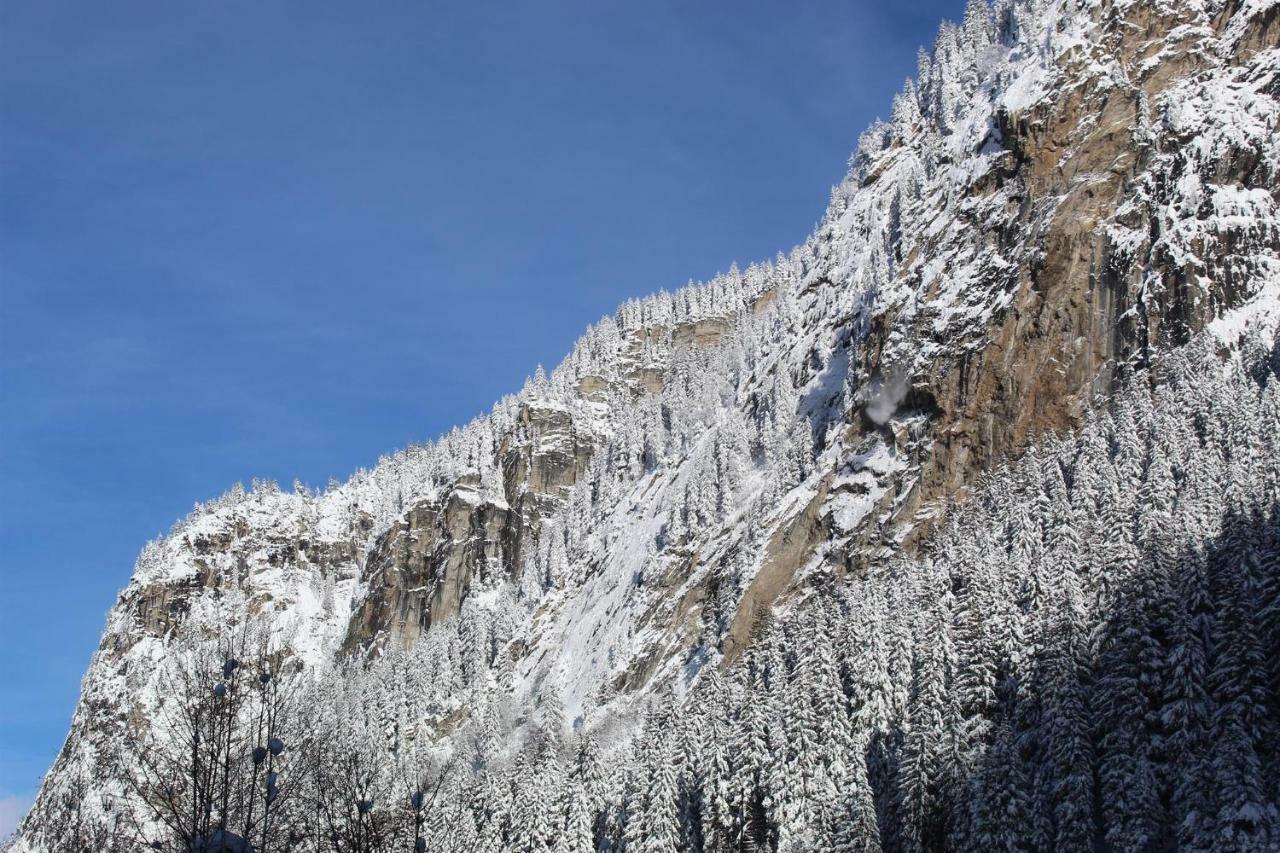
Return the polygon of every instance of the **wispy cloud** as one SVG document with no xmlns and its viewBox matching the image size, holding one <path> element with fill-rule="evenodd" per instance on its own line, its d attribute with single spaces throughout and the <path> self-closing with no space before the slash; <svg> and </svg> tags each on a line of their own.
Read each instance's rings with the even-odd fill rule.
<svg viewBox="0 0 1280 853">
<path fill-rule="evenodd" d="M 13 833 L 31 805 L 33 798 L 29 795 L 7 795 L 0 795 L 0 842 L 7 840 Z"/>
</svg>

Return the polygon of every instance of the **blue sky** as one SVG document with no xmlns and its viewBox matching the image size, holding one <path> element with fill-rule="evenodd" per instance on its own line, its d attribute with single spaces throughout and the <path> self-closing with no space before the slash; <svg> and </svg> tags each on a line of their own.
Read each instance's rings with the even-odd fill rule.
<svg viewBox="0 0 1280 853">
<path fill-rule="evenodd" d="M 464 422 L 519 385 L 538 363 L 557 364 L 582 329 L 626 299 L 767 257 L 800 241 L 819 217 L 862 128 L 887 106 L 943 16 L 959 17 L 963 0 L 891 4 L 870 0 L 837 2 L 627 3 L 612 0 L 542 3 L 41 3 L 0 3 L 0 833 L 11 806 L 30 796 L 60 745 L 103 620 L 141 545 L 201 501 L 253 476 L 321 484 L 375 462 L 380 454 Z"/>
</svg>

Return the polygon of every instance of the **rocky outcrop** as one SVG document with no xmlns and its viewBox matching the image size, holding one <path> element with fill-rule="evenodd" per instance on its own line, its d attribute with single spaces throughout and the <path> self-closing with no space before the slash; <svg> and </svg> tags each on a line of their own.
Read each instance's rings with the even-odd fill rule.
<svg viewBox="0 0 1280 853">
<path fill-rule="evenodd" d="M 730 324 L 727 320 L 720 318 L 706 318 L 694 322 L 679 324 L 672 332 L 672 342 L 677 347 L 692 345 L 703 346 L 713 346 L 719 344 L 723 337 L 730 331 Z"/>
<path fill-rule="evenodd" d="M 607 393 L 609 386 L 608 381 L 603 377 L 589 374 L 580 378 L 578 382 L 578 392 L 584 397 L 590 400 L 597 401 L 603 398 Z"/>
<path fill-rule="evenodd" d="M 801 568 L 816 555 L 821 544 L 828 540 L 831 532 L 830 519 L 824 516 L 822 510 L 829 492 L 829 486 L 825 481 L 810 501 L 779 525 L 766 547 L 762 565 L 745 590 L 720 645 L 723 666 L 730 666 L 749 644 L 764 614 L 768 613 L 777 598 L 794 583 Z"/>
<path fill-rule="evenodd" d="M 959 205 L 980 238 L 958 248 L 942 239 L 901 247 L 908 260 L 990 252 L 995 261 L 981 284 L 1002 307 L 961 346 L 949 346 L 927 360 L 902 352 L 902 340 L 937 340 L 938 317 L 926 312 L 911 317 L 897 304 L 874 315 L 856 361 L 854 386 L 870 390 L 894 381 L 930 398 L 927 453 L 912 493 L 896 503 L 889 522 L 910 544 L 932 527 L 915 523 L 922 510 L 962 494 L 977 474 L 1016 454 L 1039 436 L 1076 426 L 1086 407 L 1130 368 L 1147 366 L 1153 354 L 1184 343 L 1214 319 L 1247 301 L 1267 277 L 1258 260 L 1280 254 L 1274 216 L 1280 197 L 1275 171 L 1275 102 L 1252 107 L 1261 122 L 1252 132 L 1223 131 L 1208 114 L 1184 115 L 1187 110 L 1213 110 L 1213 98 L 1251 97 L 1247 80 L 1261 44 L 1276 44 L 1275 7 L 1246 21 L 1226 57 L 1216 48 L 1239 6 L 1229 3 L 1206 30 L 1189 26 L 1162 3 L 1105 3 L 1096 11 L 1098 40 L 1057 57 L 1057 73 L 1073 84 L 1021 111 L 1000 107 L 988 143 L 1002 146 L 1005 153 L 966 187 L 969 199 Z M 875 421 L 866 412 L 879 399 L 867 393 L 852 413 L 856 432 Z M 949 285 L 944 274 L 922 288 L 926 303 Z M 1009 251 L 1034 234 L 1039 252 Z M 914 407 L 904 400 L 898 420 L 910 420 Z M 1207 85 L 1202 80 L 1214 68 L 1223 80 Z M 907 263 L 907 276 L 919 275 L 920 266 Z M 1127 72 L 1119 76 L 1105 58 Z"/>
<path fill-rule="evenodd" d="M 719 649 L 728 663 L 749 643 L 762 612 L 804 590 L 818 576 L 798 570 L 818 557 L 834 573 L 859 572 L 867 563 L 921 543 L 980 474 L 1019 454 L 1034 441 L 1078 426 L 1086 409 L 1134 369 L 1149 367 L 1154 356 L 1184 344 L 1216 319 L 1248 302 L 1278 270 L 1280 190 L 1277 172 L 1280 119 L 1272 55 L 1280 27 L 1274 5 L 1255 14 L 1233 2 L 1198 27 L 1188 27 L 1176 4 L 1116 2 L 1097 5 L 1088 25 L 1092 38 L 1054 58 L 1048 77 L 1071 83 L 1029 105 L 997 104 L 983 149 L 1000 148 L 955 191 L 956 226 L 903 231 L 896 284 L 848 321 L 860 334 L 842 350 L 850 355 L 844 460 L 823 481 L 816 500 L 778 521 L 757 572 L 741 593 Z M 906 152 L 890 147 L 867 170 L 861 186 L 870 187 L 900 166 Z M 717 575 L 710 571 L 685 596 L 708 602 Z M 818 276 L 807 288 L 815 296 L 836 287 L 833 277 Z M 771 306 L 775 292 L 766 290 L 751 307 L 756 314 Z M 696 323 L 677 329 L 685 346 L 698 340 Z M 933 213 L 926 208 L 895 213 L 927 222 Z M 682 630 L 678 609 L 662 630 Z M 683 625 L 690 643 L 699 632 Z"/>
<path fill-rule="evenodd" d="M 532 402 L 521 405 L 515 431 L 505 437 L 499 449 L 507 501 L 514 504 L 527 495 L 539 500 L 556 501 L 577 483 L 590 459 L 593 445 L 589 436 L 576 425 L 570 412 L 562 407 Z"/>
<path fill-rule="evenodd" d="M 407 511 L 400 522 L 381 536 L 368 556 L 361 579 L 366 591 L 349 624 L 344 648 L 351 652 L 381 647 L 392 641 L 408 648 L 433 625 L 457 613 L 474 582 L 487 582 L 490 575 L 505 572 L 505 533 L 510 517 L 507 507 L 480 499 L 474 482 L 460 481 L 442 500 L 422 503 Z"/>
<path fill-rule="evenodd" d="M 192 610 L 211 596 L 235 598 L 248 616 L 264 615 L 294 607 L 299 597 L 324 597 L 324 589 L 338 583 L 353 583 L 364 555 L 359 539 L 371 523 L 367 514 L 355 512 L 340 535 L 322 534 L 315 526 L 316 519 L 297 512 L 297 498 L 271 490 L 249 496 L 244 507 L 229 507 L 211 514 L 198 525 L 144 551 L 134 582 L 121 593 L 117 605 L 119 621 L 138 630 L 114 636 L 117 651 L 144 637 L 165 638 L 183 625 Z M 241 511 L 260 503 L 272 506 L 278 523 L 267 525 L 252 523 L 254 513 Z M 320 605 L 331 610 L 337 605 L 321 600 Z"/>
<path fill-rule="evenodd" d="M 457 614 L 474 585 L 519 580 L 522 550 L 536 541 L 541 519 L 561 506 L 565 495 L 578 481 L 591 457 L 592 440 L 576 426 L 571 413 L 562 407 L 530 401 L 522 404 L 513 429 L 503 438 L 497 454 L 502 466 L 504 500 L 487 494 L 477 477 L 463 477 L 439 499 L 421 502 L 405 512 L 396 524 L 377 539 L 362 573 L 363 595 L 351 619 L 344 646 L 347 651 L 378 649 L 391 641 L 408 648 L 431 626 Z"/>
<path fill-rule="evenodd" d="M 644 326 L 627 332 L 625 339 L 625 348 L 621 354 L 618 367 L 621 374 L 632 394 L 660 394 L 664 384 L 664 353 L 669 344 L 671 332 L 666 326 Z"/>
</svg>

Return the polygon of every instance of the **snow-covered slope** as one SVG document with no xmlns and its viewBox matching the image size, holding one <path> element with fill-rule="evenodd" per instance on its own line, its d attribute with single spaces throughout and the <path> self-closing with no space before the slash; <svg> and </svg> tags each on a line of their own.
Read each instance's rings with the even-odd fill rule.
<svg viewBox="0 0 1280 853">
<path fill-rule="evenodd" d="M 265 623 L 274 648 L 308 684 L 378 683 L 377 713 L 398 732 L 431 733 L 433 756 L 488 742 L 486 769 L 514 760 L 534 731 L 560 738 L 610 731 L 624 745 L 654 696 L 682 698 L 742 659 L 772 613 L 794 609 L 916 552 L 984 475 L 1046 435 L 1075 429 L 1094 401 L 1204 332 L 1235 353 L 1246 339 L 1272 341 L 1280 287 L 1280 24 L 1273 0 L 1000 0 L 993 8 L 974 0 L 960 25 L 945 24 L 917 76 L 893 102 L 890 119 L 867 130 L 814 235 L 787 254 L 699 285 L 630 302 L 589 330 L 549 377 L 540 373 L 486 416 L 429 444 L 405 450 L 321 494 L 260 484 L 199 507 L 167 536 L 147 546 L 115 608 L 85 680 L 70 736 L 20 834 L 18 850 L 60 849 L 53 834 L 72 779 L 91 779 L 83 803 L 122 794 L 108 758 L 141 737 L 166 698 L 163 662 L 199 639 Z"/>
</svg>

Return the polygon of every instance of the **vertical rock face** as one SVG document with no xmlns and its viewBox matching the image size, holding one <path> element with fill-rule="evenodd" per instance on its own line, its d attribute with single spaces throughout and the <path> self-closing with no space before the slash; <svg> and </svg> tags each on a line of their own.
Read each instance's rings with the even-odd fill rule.
<svg viewBox="0 0 1280 853">
<path fill-rule="evenodd" d="M 960 187 L 957 226 L 970 230 L 970 240 L 934 228 L 896 246 L 918 303 L 885 305 L 871 315 L 869 334 L 857 358 L 858 387 L 874 390 L 889 381 L 903 387 L 907 412 L 921 412 L 917 399 L 927 397 L 930 446 L 911 495 L 895 509 L 895 523 L 909 525 L 914 512 L 962 492 L 978 473 L 1017 453 L 1038 436 L 1075 426 L 1086 407 L 1127 369 L 1146 367 L 1157 354 L 1185 343 L 1214 319 L 1251 301 L 1275 276 L 1277 183 L 1274 47 L 1280 40 L 1275 7 L 1118 2 L 1093 4 L 1089 34 L 1055 57 L 1048 74 L 1064 84 L 1052 95 L 1024 105 L 1007 92 L 996 99 L 989 128 L 978 145 L 998 152 Z M 944 314 L 960 276 L 966 305 L 996 307 L 984 321 L 965 330 Z M 862 401 L 863 427 L 877 419 L 865 415 L 880 399 L 873 394 Z M 904 342 L 923 343 L 924 358 L 904 351 Z M 894 161 L 893 147 L 879 155 L 878 171 Z M 1196 24 L 1188 25 L 1186 15 L 1194 7 Z"/>
<path fill-rule="evenodd" d="M 362 577 L 367 591 L 350 622 L 344 647 L 350 652 L 365 649 L 370 642 L 380 645 L 392 640 L 409 647 L 434 624 L 455 615 L 474 582 L 486 583 L 505 571 L 507 533 L 510 516 L 507 506 L 480 500 L 475 483 L 459 481 L 443 500 L 423 502 L 407 511 L 401 519 L 378 539 L 366 562 Z"/>
<path fill-rule="evenodd" d="M 112 615 L 85 682 L 71 733 L 24 830 L 24 845 L 43 850 L 40 828 L 62 779 L 77 768 L 93 774 L 98 755 L 162 701 L 158 664 L 191 641 L 267 616 L 282 654 L 317 672 L 343 657 L 374 658 L 445 636 L 463 648 L 482 632 L 495 679 L 436 686 L 428 704 L 455 722 L 500 696 L 520 708 L 553 692 L 568 721 L 599 724 L 635 695 L 688 688 L 706 662 L 734 660 L 771 608 L 919 542 L 980 475 L 1044 434 L 1066 430 L 1127 371 L 1150 364 L 1205 329 L 1229 340 L 1273 307 L 1280 284 L 1280 16 L 1270 0 L 1002 0 L 989 13 L 974 5 L 962 26 L 945 25 L 918 81 L 896 98 L 891 121 L 870 128 L 816 233 L 786 257 L 671 294 L 629 303 L 587 333 L 560 367 L 438 443 L 401 452 L 320 494 L 258 486 L 205 506 L 144 552 Z"/>
<path fill-rule="evenodd" d="M 513 504 L 526 497 L 546 502 L 545 507 L 555 508 L 565 493 L 578 483 L 590 459 L 592 447 L 590 436 L 580 434 L 569 409 L 537 402 L 522 404 L 515 431 L 505 437 L 498 451 L 503 473 L 503 483 L 507 500 Z"/>
<path fill-rule="evenodd" d="M 570 409 L 536 402 L 522 404 L 515 429 L 504 438 L 498 450 L 505 498 L 515 513 L 514 523 L 507 536 L 514 548 L 507 567 L 514 577 L 519 561 L 519 546 L 529 536 L 536 538 L 540 519 L 562 507 L 566 494 L 580 481 L 590 460 L 593 449 L 592 436 L 576 423 Z"/>
<path fill-rule="evenodd" d="M 513 427 L 502 439 L 495 455 L 502 472 L 502 497 L 486 497 L 478 477 L 470 476 L 458 480 L 443 498 L 415 505 L 378 539 L 363 569 L 364 596 L 350 624 L 344 647 L 348 652 L 367 651 L 393 641 L 408 648 L 431 626 L 456 615 L 473 585 L 490 586 L 498 582 L 520 580 L 521 549 L 537 540 L 541 519 L 562 507 L 567 491 L 576 485 L 591 457 L 591 438 L 578 433 L 569 410 L 536 401 L 522 403 Z"/>
<path fill-rule="evenodd" d="M 679 324 L 673 331 L 672 340 L 676 346 L 714 346 L 720 343 L 722 339 L 731 330 L 728 322 L 719 318 L 708 318 L 697 321 Z"/>
</svg>

